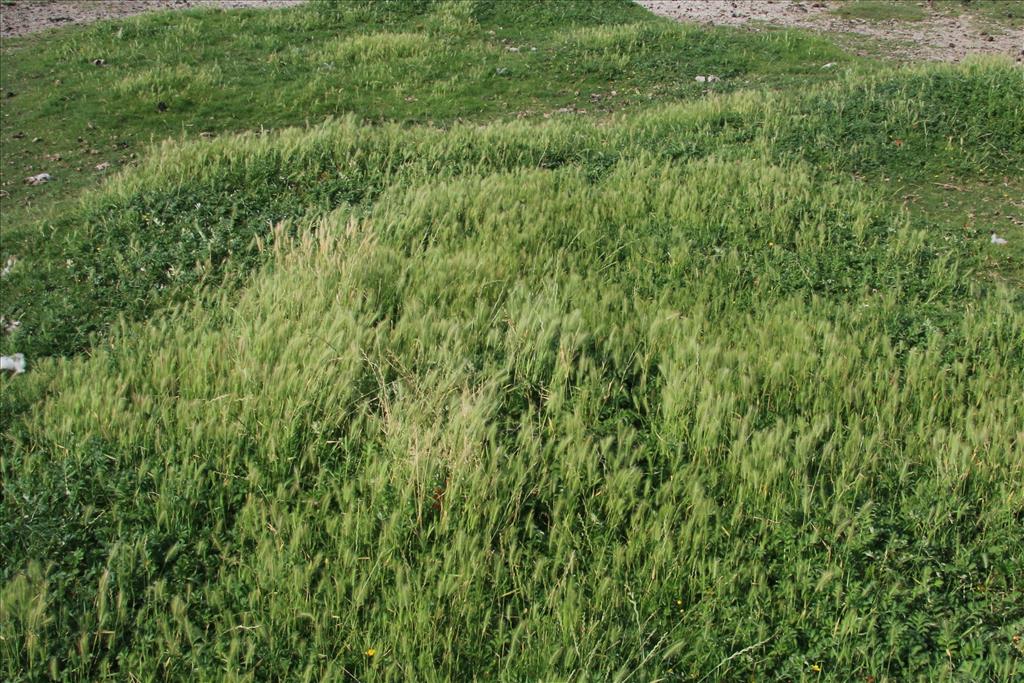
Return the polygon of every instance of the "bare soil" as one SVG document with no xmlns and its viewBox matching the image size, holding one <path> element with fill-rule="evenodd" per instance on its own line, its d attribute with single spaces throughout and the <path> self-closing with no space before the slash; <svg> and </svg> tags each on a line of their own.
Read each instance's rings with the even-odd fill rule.
<svg viewBox="0 0 1024 683">
<path fill-rule="evenodd" d="M 271 8 L 299 4 L 304 0 L 0 0 L 0 37 L 8 37 L 28 34 L 64 25 L 86 23 L 106 19 L 115 19 L 150 11 L 213 7 L 225 9 L 246 8 Z"/>
<path fill-rule="evenodd" d="M 933 11 L 927 2 L 917 3 L 927 15 L 922 21 L 874 21 L 844 18 L 831 13 L 841 4 L 835 1 L 757 0 L 635 0 L 656 14 L 681 21 L 718 25 L 745 26 L 755 30 L 767 25 L 860 35 L 876 39 L 879 48 L 892 57 L 904 60 L 926 60 L 959 61 L 971 54 L 1004 54 L 1024 62 L 1024 29 L 994 27 L 971 15 L 950 16 Z"/>
</svg>

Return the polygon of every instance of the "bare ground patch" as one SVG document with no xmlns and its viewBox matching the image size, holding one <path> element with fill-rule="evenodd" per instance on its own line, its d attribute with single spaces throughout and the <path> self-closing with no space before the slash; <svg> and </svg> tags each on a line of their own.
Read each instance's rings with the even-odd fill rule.
<svg viewBox="0 0 1024 683">
<path fill-rule="evenodd" d="M 755 27 L 759 24 L 865 36 L 876 40 L 889 56 L 903 60 L 924 60 L 959 61 L 971 54 L 1003 54 L 1011 56 L 1019 62 L 1024 61 L 1024 29 L 1003 28 L 998 31 L 973 15 L 948 16 L 932 10 L 926 2 L 918 3 L 925 16 L 922 20 L 912 22 L 895 20 L 877 21 L 840 17 L 833 12 L 841 3 L 785 0 L 635 0 L 656 14 L 681 21 L 718 25 Z"/>
<path fill-rule="evenodd" d="M 28 34 L 69 24 L 87 23 L 107 19 L 115 19 L 151 11 L 174 10 L 210 7 L 225 9 L 283 7 L 299 4 L 304 0 L 0 0 L 0 37 L 9 37 Z"/>
</svg>

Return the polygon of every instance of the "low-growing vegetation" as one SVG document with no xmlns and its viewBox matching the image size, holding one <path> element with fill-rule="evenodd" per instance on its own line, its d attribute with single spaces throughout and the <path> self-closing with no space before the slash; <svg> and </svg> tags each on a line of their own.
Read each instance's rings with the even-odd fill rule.
<svg viewBox="0 0 1024 683">
<path fill-rule="evenodd" d="M 1011 680 L 1024 674 L 1024 399 L 1024 301 L 1019 284 L 1022 236 L 992 245 L 987 222 L 969 223 L 941 193 L 972 189 L 991 215 L 1013 213 L 1024 165 L 1024 77 L 1009 61 L 893 69 L 871 65 L 790 88 L 694 90 L 598 116 L 592 111 L 486 121 L 492 104 L 465 118 L 441 107 L 434 126 L 382 121 L 373 106 L 308 127 L 164 143 L 97 189 L 17 227 L 18 262 L 0 284 L 0 312 L 23 323 L 0 347 L 27 353 L 30 372 L 1 380 L 0 673 L 9 680 L 748 680 Z M 297 87 L 328 92 L 317 62 L 380 79 L 365 98 L 445 92 L 462 108 L 475 99 L 459 83 L 462 58 L 514 65 L 533 44 L 563 46 L 528 77 L 610 68 L 628 82 L 654 84 L 654 66 L 702 41 L 740 40 L 718 63 L 741 65 L 820 41 L 786 32 L 747 37 L 663 23 L 624 3 L 544 3 L 518 14 L 509 2 L 319 4 L 263 15 L 185 13 L 199 35 L 236 21 L 275 22 L 320 36 L 292 57 L 314 73 Z M 179 68 L 144 63 L 110 81 L 127 93 L 148 91 Z M 180 83 L 198 94 L 240 86 L 230 59 L 202 63 L 211 85 Z M 506 30 L 509 42 L 445 43 L 445 37 L 484 34 Z M 115 29 L 106 24 L 73 35 L 96 41 Z M 139 27 L 174 25 L 159 15 L 135 20 Z M 533 94 L 551 112 L 561 95 Z M 741 74 L 699 63 L 700 73 Z"/>
<path fill-rule="evenodd" d="M 887 0 L 846 0 L 833 9 L 833 13 L 846 18 L 853 18 L 874 21 L 919 21 L 925 19 L 927 15 L 925 11 L 918 3 Z"/>
<path fill-rule="evenodd" d="M 714 73 L 724 77 L 712 90 L 725 92 L 751 86 L 832 80 L 838 72 L 820 69 L 822 64 L 856 62 L 823 38 L 791 33 L 748 34 L 679 25 L 660 20 L 628 0 L 595 2 L 473 2 L 323 2 L 307 8 L 221 12 L 198 10 L 143 15 L 66 31 L 58 41 L 39 37 L 5 41 L 0 75 L 4 208 L 10 228 L 47 215 L 56 203 L 105 178 L 94 167 L 106 161 L 110 172 L 133 164 L 149 143 L 170 137 L 192 139 L 245 129 L 269 129 L 318 122 L 329 116 L 354 115 L 361 120 L 447 125 L 460 120 L 479 122 L 525 118 L 539 119 L 565 108 L 605 113 L 700 97 L 707 88 L 693 80 L 696 74 Z M 29 190 L 21 180 L 44 170 L 54 175 L 54 182 Z M 573 39 L 580 31 L 588 41 Z"/>
</svg>

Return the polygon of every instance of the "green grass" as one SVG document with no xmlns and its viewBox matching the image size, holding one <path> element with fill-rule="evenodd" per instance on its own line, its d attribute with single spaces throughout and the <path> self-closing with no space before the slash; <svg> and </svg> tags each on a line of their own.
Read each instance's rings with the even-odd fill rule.
<svg viewBox="0 0 1024 683">
<path fill-rule="evenodd" d="M 23 257 L 0 285 L 1 312 L 24 323 L 0 348 L 29 355 L 30 373 L 0 380 L 0 671 L 6 680 L 462 680 L 1011 680 L 1024 674 L 1024 463 L 1021 456 L 1024 313 L 1020 180 L 1024 175 L 1024 77 L 1006 60 L 892 69 L 869 63 L 824 79 L 818 64 L 759 66 L 769 54 L 835 49 L 798 34 L 708 32 L 652 20 L 625 3 L 545 3 L 519 13 L 512 3 L 466 2 L 325 5 L 277 13 L 175 14 L 212 41 L 302 43 L 300 74 L 323 57 L 382 84 L 390 79 L 430 100 L 420 116 L 384 88 L 349 93 L 338 117 L 309 127 L 163 142 L 96 189 L 60 202 L 41 195 L 3 238 Z M 233 92 L 244 70 L 226 58 L 181 66 L 140 62 L 102 82 L 120 97 L 183 89 L 225 108 L 287 121 L 287 105 Z M 587 114 L 522 117 L 490 106 L 486 82 L 465 91 L 451 81 L 476 59 L 516 60 L 489 31 L 525 46 L 558 43 L 556 55 L 528 74 L 545 111 L 573 103 Z M 560 91 L 602 69 L 621 69 L 621 79 L 663 94 L 601 111 Z M 693 64 L 665 75 L 671 55 L 699 55 L 722 40 L 718 63 L 748 64 L 718 94 L 689 90 Z M 296 26 L 310 41 L 276 36 L 272 25 Z M 55 48 L 26 41 L 19 49 L 40 57 Z M 138 26 L 173 26 L 169 16 L 139 18 Z M 92 40 L 111 42 L 112 26 L 95 26 Z M 987 242 L 991 229 L 1011 239 L 1003 249 Z M 133 117 L 123 130 L 154 130 Z M 30 107 L 22 120 L 52 120 Z"/>
<path fill-rule="evenodd" d="M 481 2 L 415 3 L 324 3 L 320 10 L 194 11 L 147 15 L 63 31 L 61 41 L 37 37 L 5 40 L 0 91 L 16 95 L 0 99 L 2 122 L 3 207 L 11 227 L 32 221 L 59 202 L 133 162 L 152 141 L 171 137 L 197 140 L 200 135 L 305 124 L 351 113 L 363 120 L 448 125 L 459 120 L 486 121 L 544 117 L 565 108 L 596 114 L 700 97 L 706 88 L 693 77 L 712 72 L 724 78 L 712 89 L 725 92 L 755 84 L 772 85 L 833 79 L 836 72 L 820 70 L 822 63 L 852 61 L 827 41 L 807 35 L 710 31 L 659 20 L 632 3 L 620 0 L 587 7 L 578 4 Z M 26 187 L 22 178 L 47 170 L 56 180 L 46 186 Z M 112 165 L 105 173 L 94 170 L 102 161 Z M 104 59 L 107 66 L 93 66 L 94 59 Z"/>
<path fill-rule="evenodd" d="M 928 16 L 924 9 L 914 2 L 891 0 L 844 0 L 833 9 L 832 13 L 847 19 L 859 19 L 871 21 L 919 21 L 924 19 Z"/>
<path fill-rule="evenodd" d="M 825 176 L 843 172 L 931 184 L 932 178 L 968 175 L 992 178 L 1019 176 L 1024 143 L 1014 132 L 1024 93 L 1013 67 L 991 66 L 851 77 L 834 86 L 793 97 L 739 95 L 675 109 L 658 109 L 630 116 L 615 128 L 581 119 L 567 135 L 558 123 L 508 124 L 513 132 L 528 124 L 528 132 L 507 138 L 498 126 L 459 125 L 448 131 L 383 126 L 364 128 L 351 121 L 303 136 L 288 134 L 294 145 L 256 136 L 247 145 L 254 150 L 240 161 L 238 139 L 170 146 L 129 175 L 123 175 L 73 209 L 24 233 L 33 242 L 30 259 L 5 281 L 4 313 L 25 323 L 18 347 L 32 356 L 64 355 L 84 350 L 120 316 L 140 320 L 168 302 L 191 299 L 197 286 L 216 286 L 230 269 L 246 271 L 264 262 L 252 239 L 266 236 L 280 220 L 319 214 L 339 205 L 368 206 L 389 186 L 421 177 L 577 163 L 598 177 L 617 159 L 652 155 L 674 160 L 718 156 L 749 156 L 752 149 L 779 163 L 807 159 Z M 956 239 L 987 237 L 987 232 L 942 225 Z M 971 109 L 955 115 L 946 107 L 948 97 L 959 97 Z M 1009 145 L 993 145 L 1001 125 Z M 40 230 L 57 238 L 38 240 Z"/>
</svg>

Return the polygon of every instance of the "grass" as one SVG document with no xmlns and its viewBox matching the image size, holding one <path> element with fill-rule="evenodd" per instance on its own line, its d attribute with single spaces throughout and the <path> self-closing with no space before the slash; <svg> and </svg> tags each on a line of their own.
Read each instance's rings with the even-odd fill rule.
<svg viewBox="0 0 1024 683">
<path fill-rule="evenodd" d="M 419 119 L 370 107 L 308 127 L 164 142 L 93 191 L 17 215 L 18 266 L 0 285 L 3 313 L 20 316 L 24 327 L 0 345 L 29 355 L 30 373 L 1 380 L 0 665 L 4 679 L 614 680 L 1012 680 L 1024 671 L 1024 511 L 1021 449 L 1024 307 L 1020 286 L 1024 78 L 1008 61 L 893 69 L 867 63 L 824 79 L 807 64 L 758 69 L 765 55 L 809 46 L 802 34 L 710 33 L 653 20 L 624 3 L 551 3 L 518 15 L 509 2 L 351 4 L 343 16 L 322 5 L 278 13 L 175 14 L 225 32 L 243 19 L 306 28 L 305 69 L 326 55 L 367 78 L 456 94 Z M 654 92 L 672 53 L 728 41 L 718 63 L 752 64 L 721 92 L 672 91 L 606 110 L 542 91 L 542 79 L 614 68 Z M 546 112 L 571 104 L 589 112 L 518 118 L 480 105 L 452 79 L 478 58 L 514 61 L 546 37 L 564 47 L 529 77 Z M 164 81 L 211 97 L 203 80 L 180 80 L 177 66 L 142 63 L 104 82 L 128 92 L 153 92 Z M 228 106 L 283 117 L 284 106 L 235 102 L 236 64 L 210 59 L 201 68 Z M 451 38 L 493 31 L 522 48 Z M 348 101 L 405 101 L 381 85 Z M 988 243 L 990 228 L 1011 238 L 1004 249 Z M 430 88 L 418 82 L 424 68 L 438 70 Z M 157 15 L 139 26 L 173 23 Z M 251 30 L 237 42 L 266 40 Z"/>
<path fill-rule="evenodd" d="M 828 176 L 840 172 L 903 178 L 930 185 L 934 177 L 969 175 L 996 178 L 1018 175 L 1022 144 L 1011 132 L 1024 94 L 1013 67 L 969 67 L 850 78 L 833 87 L 796 97 L 738 95 L 679 109 L 651 110 L 609 130 L 584 119 L 566 135 L 557 124 L 531 125 L 528 133 L 492 142 L 475 124 L 410 132 L 399 126 L 358 127 L 354 120 L 295 140 L 294 145 L 250 143 L 254 152 L 239 162 L 237 139 L 172 146 L 131 175 L 122 176 L 63 215 L 36 228 L 61 237 L 42 241 L 29 231 L 26 239 L 35 239 L 31 261 L 6 279 L 5 314 L 25 323 L 18 347 L 33 357 L 75 353 L 89 347 L 120 316 L 141 320 L 166 303 L 190 299 L 197 286 L 215 286 L 229 269 L 248 271 L 263 262 L 252 239 L 268 236 L 272 224 L 322 213 L 340 204 L 368 206 L 390 185 L 429 175 L 444 176 L 465 172 L 578 163 L 598 177 L 617 159 L 653 155 L 677 161 L 711 155 L 748 156 L 752 149 L 779 163 L 806 159 Z M 948 112 L 945 99 L 953 93 L 965 102 L 983 98 L 987 105 L 953 117 Z M 991 145 L 991 121 L 1004 121 L 1010 144 L 1004 148 Z M 957 240 L 988 238 L 983 228 L 966 231 L 957 225 L 943 228 Z M 466 150 L 453 154 L 451 144 Z"/>
<path fill-rule="evenodd" d="M 831 80 L 836 73 L 819 69 L 822 63 L 852 61 L 826 40 L 798 34 L 743 34 L 686 27 L 659 20 L 632 3 L 622 0 L 583 8 L 580 4 L 507 7 L 507 2 L 439 3 L 426 9 L 413 3 L 322 3 L 320 9 L 222 12 L 200 10 L 146 15 L 67 30 L 59 42 L 37 37 L 5 40 L 0 91 L 15 95 L 0 99 L 2 123 L 3 208 L 12 227 L 42 218 L 62 197 L 71 198 L 120 168 L 131 167 L 149 143 L 169 137 L 185 139 L 246 129 L 271 129 L 353 114 L 362 120 L 448 125 L 459 120 L 482 122 L 549 115 L 563 108 L 602 113 L 700 97 L 705 89 L 693 76 L 711 72 L 723 77 L 713 90 L 730 91 L 753 84 L 778 85 L 800 80 Z M 24 177 L 49 171 L 55 182 L 37 188 L 24 185 Z M 589 43 L 572 37 L 590 29 Z M 103 161 L 112 165 L 104 172 L 94 170 Z"/>
<path fill-rule="evenodd" d="M 837 5 L 831 12 L 846 19 L 858 19 L 872 21 L 921 21 L 927 17 L 927 13 L 919 4 L 912 2 L 889 0 L 846 0 Z"/>
</svg>

